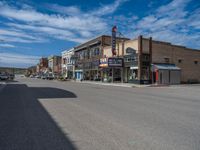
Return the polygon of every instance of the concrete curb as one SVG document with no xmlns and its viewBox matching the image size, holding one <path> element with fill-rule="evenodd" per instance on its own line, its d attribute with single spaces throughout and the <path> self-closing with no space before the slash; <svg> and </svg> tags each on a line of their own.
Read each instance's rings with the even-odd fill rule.
<svg viewBox="0 0 200 150">
<path fill-rule="evenodd" d="M 95 82 L 81 81 L 83 82 L 79 81 L 72 81 L 74 82 L 86 84 L 92 84 L 99 85 L 112 86 L 119 87 L 123 87 L 136 88 L 147 87 L 150 85 L 142 85 L 130 84 L 116 83 L 109 83 Z"/>
</svg>

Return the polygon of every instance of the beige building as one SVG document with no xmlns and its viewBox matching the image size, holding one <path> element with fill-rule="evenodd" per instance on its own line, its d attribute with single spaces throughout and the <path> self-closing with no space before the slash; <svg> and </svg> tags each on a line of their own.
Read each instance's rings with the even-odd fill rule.
<svg viewBox="0 0 200 150">
<path fill-rule="evenodd" d="M 156 41 L 151 38 L 147 39 L 140 36 L 136 39 L 130 40 L 118 43 L 117 47 L 118 49 L 116 57 L 123 58 L 124 62 L 123 64 L 123 68 L 119 74 L 123 77 L 123 82 L 148 83 L 153 83 L 157 82 L 159 84 L 176 84 L 181 82 L 183 83 L 200 82 L 200 50 L 192 49 L 187 48 L 183 46 L 174 45 L 170 43 L 166 42 Z M 104 60 L 112 56 L 111 47 L 109 46 L 104 48 L 103 52 Z M 109 67 L 104 65 L 104 68 Z M 120 70 L 120 69 L 116 67 L 114 68 Z M 107 74 L 112 74 L 111 72 Z"/>
<path fill-rule="evenodd" d="M 62 73 L 65 78 L 69 78 L 70 79 L 74 77 L 74 65 L 72 59 L 73 54 L 74 56 L 74 48 L 72 48 L 67 50 L 66 50 L 61 53 L 62 55 L 62 66 L 61 64 L 62 68 Z"/>
<path fill-rule="evenodd" d="M 48 62 L 49 72 L 51 72 L 55 74 L 61 74 L 61 56 L 57 56 L 53 55 L 48 57 Z"/>
<path fill-rule="evenodd" d="M 100 58 L 104 57 L 103 55 L 103 51 L 104 47 L 112 45 L 111 44 L 111 36 L 106 35 L 102 35 L 90 40 L 75 47 L 74 52 L 74 54 L 77 58 L 75 66 L 76 70 L 75 71 L 75 76 L 77 80 L 83 80 L 81 79 L 88 80 L 101 80 L 101 69 L 99 66 L 99 62 Z M 121 38 L 117 37 L 116 40 L 117 42 L 125 40 L 130 40 L 126 38 Z"/>
</svg>

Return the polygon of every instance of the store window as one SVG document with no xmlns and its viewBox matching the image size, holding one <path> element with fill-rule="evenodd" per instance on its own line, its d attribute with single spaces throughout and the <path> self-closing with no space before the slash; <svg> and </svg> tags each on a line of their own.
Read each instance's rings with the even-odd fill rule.
<svg viewBox="0 0 200 150">
<path fill-rule="evenodd" d="M 128 80 L 137 80 L 138 78 L 138 70 L 137 69 L 131 70 L 133 69 L 128 69 L 127 71 L 128 75 L 127 73 L 128 76 Z"/>
</svg>

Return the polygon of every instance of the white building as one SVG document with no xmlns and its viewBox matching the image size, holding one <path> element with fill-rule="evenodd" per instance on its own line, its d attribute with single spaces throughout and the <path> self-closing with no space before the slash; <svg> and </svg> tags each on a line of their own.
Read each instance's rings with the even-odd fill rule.
<svg viewBox="0 0 200 150">
<path fill-rule="evenodd" d="M 63 51 L 62 53 L 61 51 L 62 55 L 62 75 L 63 73 L 64 77 L 72 79 L 70 78 L 73 78 L 73 69 L 74 67 L 72 63 L 72 59 L 71 58 L 73 54 L 74 56 L 74 48 L 71 48 L 71 49 Z"/>
</svg>

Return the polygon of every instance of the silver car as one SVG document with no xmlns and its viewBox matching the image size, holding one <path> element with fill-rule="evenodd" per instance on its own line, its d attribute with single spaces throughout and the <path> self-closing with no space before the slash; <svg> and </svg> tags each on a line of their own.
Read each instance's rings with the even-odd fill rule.
<svg viewBox="0 0 200 150">
<path fill-rule="evenodd" d="M 5 74 L 0 74 L 0 80 L 8 80 L 9 78 L 9 76 Z"/>
</svg>

